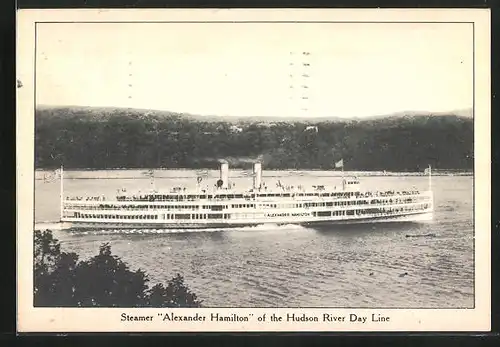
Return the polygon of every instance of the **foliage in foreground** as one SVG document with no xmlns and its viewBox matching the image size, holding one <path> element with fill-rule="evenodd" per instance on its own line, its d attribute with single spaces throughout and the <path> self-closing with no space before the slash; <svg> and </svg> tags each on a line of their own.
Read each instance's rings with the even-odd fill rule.
<svg viewBox="0 0 500 347">
<path fill-rule="evenodd" d="M 111 253 L 111 248 L 109 244 L 104 244 L 100 247 L 99 254 L 85 261 L 78 259 L 77 253 L 69 253 L 61 251 L 60 243 L 53 236 L 51 231 L 35 231 L 34 240 L 34 306 L 51 307 L 200 307 L 201 303 L 185 284 L 182 276 L 178 274 L 165 285 L 157 284 L 149 288 L 147 275 L 141 270 L 131 271 L 126 263 Z"/>
</svg>

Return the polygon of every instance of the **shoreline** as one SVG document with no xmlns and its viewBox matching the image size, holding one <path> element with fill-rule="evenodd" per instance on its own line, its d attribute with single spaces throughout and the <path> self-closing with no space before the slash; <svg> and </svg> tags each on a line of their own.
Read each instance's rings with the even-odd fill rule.
<svg viewBox="0 0 500 347">
<path fill-rule="evenodd" d="M 165 179 L 196 178 L 201 172 L 204 177 L 211 178 L 215 178 L 219 176 L 219 170 L 211 169 L 145 169 L 75 169 L 64 170 L 64 179 L 143 179 L 151 180 L 151 171 L 153 171 L 155 179 Z M 279 170 L 265 170 L 262 177 L 287 177 L 300 176 L 305 178 L 354 176 L 363 177 L 422 177 L 428 174 L 424 172 L 394 172 L 372 171 L 338 171 L 316 170 L 292 170 L 283 169 Z M 474 172 L 447 170 L 432 170 L 432 176 L 474 176 Z M 35 172 L 35 179 L 40 181 L 54 179 L 54 170 L 38 169 Z M 229 177 L 234 178 L 252 178 L 251 170 L 236 169 L 232 169 Z"/>
</svg>

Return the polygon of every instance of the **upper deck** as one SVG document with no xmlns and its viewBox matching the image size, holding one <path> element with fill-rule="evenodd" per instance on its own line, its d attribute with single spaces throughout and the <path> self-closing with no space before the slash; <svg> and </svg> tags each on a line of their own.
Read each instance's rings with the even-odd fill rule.
<svg viewBox="0 0 500 347">
<path fill-rule="evenodd" d="M 390 190 L 385 191 L 348 192 L 322 191 L 284 192 L 244 192 L 246 193 L 228 191 L 210 194 L 202 193 L 191 193 L 179 194 L 181 193 L 167 194 L 152 193 L 136 195 L 119 195 L 112 199 L 108 199 L 103 196 L 79 197 L 68 197 L 65 201 L 75 201 L 93 203 L 99 203 L 103 201 L 130 202 L 203 202 L 208 201 L 212 202 L 217 201 L 223 202 L 240 201 L 270 201 L 293 200 L 322 200 L 326 199 L 330 200 L 343 199 L 361 199 L 381 197 L 410 196 L 427 195 L 431 192 L 415 190 L 404 190 L 400 191 Z"/>
<path fill-rule="evenodd" d="M 283 185 L 279 179 L 275 188 L 269 188 L 262 181 L 261 166 L 256 164 L 254 168 L 254 179 L 253 186 L 249 189 L 238 189 L 229 181 L 228 168 L 226 164 L 221 164 L 221 177 L 211 189 L 198 186 L 195 190 L 184 187 L 174 187 L 165 191 L 152 191 L 145 193 L 127 193 L 120 191 L 112 198 L 101 196 L 81 196 L 64 198 L 65 202 L 76 202 L 87 204 L 98 204 L 104 201 L 121 204 L 136 203 L 183 203 L 192 204 L 208 202 L 212 203 L 243 202 L 248 201 L 265 202 L 272 201 L 276 202 L 293 201 L 339 200 L 350 199 L 370 199 L 378 197 L 419 196 L 430 196 L 433 192 L 420 191 L 416 189 L 397 190 L 360 190 L 360 180 L 356 177 L 343 177 L 342 186 L 327 188 L 322 185 L 316 185 L 306 188 L 301 185 L 295 186 Z"/>
</svg>

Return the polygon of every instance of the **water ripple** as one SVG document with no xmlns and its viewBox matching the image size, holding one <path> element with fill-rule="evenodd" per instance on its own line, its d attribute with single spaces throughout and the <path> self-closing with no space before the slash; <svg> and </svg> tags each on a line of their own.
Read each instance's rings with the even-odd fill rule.
<svg viewBox="0 0 500 347">
<path fill-rule="evenodd" d="M 168 281 L 176 272 L 182 273 L 188 286 L 209 306 L 270 307 L 408 307 L 472 307 L 474 300 L 474 282 L 472 200 L 470 179 L 438 177 L 434 181 L 436 208 L 433 222 L 428 224 L 388 225 L 368 225 L 352 227 L 333 227 L 329 230 L 318 230 L 292 225 L 279 226 L 270 224 L 263 226 L 230 230 L 98 230 L 74 233 L 56 231 L 56 237 L 62 241 L 64 249 L 76 252 L 83 258 L 96 254 L 101 243 L 110 242 L 113 252 L 135 268 L 145 269 L 152 283 Z M 37 197 L 37 205 L 57 198 L 57 192 L 44 189 Z M 41 207 L 45 214 L 37 216 L 38 220 L 49 220 L 58 213 L 56 205 L 53 212 Z M 85 191 L 85 179 L 67 183 L 70 189 Z M 115 191 L 119 180 L 105 181 L 100 188 Z M 391 178 L 387 185 L 403 184 L 396 178 Z M 327 178 L 317 178 L 319 184 L 326 183 Z M 426 183 L 415 178 L 415 185 Z"/>
</svg>

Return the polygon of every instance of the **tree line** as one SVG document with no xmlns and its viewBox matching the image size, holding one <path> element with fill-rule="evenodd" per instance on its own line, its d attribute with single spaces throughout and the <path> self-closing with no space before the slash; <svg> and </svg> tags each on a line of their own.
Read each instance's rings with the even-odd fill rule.
<svg viewBox="0 0 500 347">
<path fill-rule="evenodd" d="M 473 166 L 473 119 L 454 115 L 417 115 L 360 120 L 312 121 L 266 121 L 250 120 L 228 121 L 172 113 L 125 109 L 69 108 L 45 108 L 37 110 L 35 121 L 35 167 L 41 169 L 54 169 L 62 164 L 67 168 L 80 169 L 143 168 L 215 168 L 219 159 L 236 158 L 234 166 L 246 166 L 249 159 L 261 159 L 267 169 L 332 169 L 336 161 L 343 159 L 346 170 L 421 171 L 429 165 L 439 169 L 452 169 L 471 170 Z"/>
<path fill-rule="evenodd" d="M 169 280 L 166 285 L 159 283 L 149 288 L 147 274 L 141 270 L 132 271 L 127 264 L 118 257 L 112 254 L 110 244 L 101 245 L 99 253 L 88 260 L 80 260 L 76 253 L 62 251 L 60 242 L 54 238 L 50 230 L 34 232 L 34 307 L 201 307 L 202 302 L 186 285 L 182 276 L 178 274 Z"/>
</svg>

